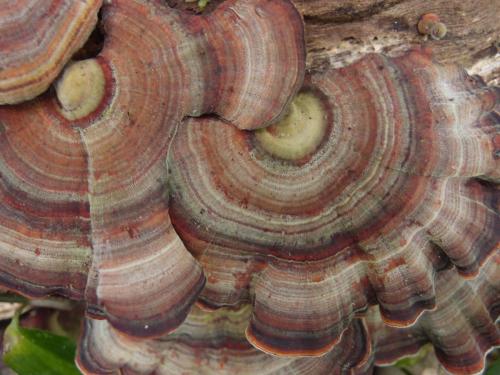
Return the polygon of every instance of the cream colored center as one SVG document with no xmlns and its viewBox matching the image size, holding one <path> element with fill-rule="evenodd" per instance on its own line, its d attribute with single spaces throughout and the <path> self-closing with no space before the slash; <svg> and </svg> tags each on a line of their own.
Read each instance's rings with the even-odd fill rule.
<svg viewBox="0 0 500 375">
<path fill-rule="evenodd" d="M 62 76 L 55 84 L 58 99 L 61 105 L 60 109 L 63 116 L 70 120 L 76 120 L 84 117 L 96 110 L 104 97 L 105 89 L 105 78 L 100 64 L 94 59 L 88 59 L 71 63 L 66 67 Z"/>
<path fill-rule="evenodd" d="M 326 116 L 321 100 L 311 93 L 300 93 L 295 98 L 290 105 L 287 115 L 279 122 L 266 128 L 257 130 L 255 135 L 257 140 L 264 149 L 271 154 L 282 159 L 293 160 L 299 160 L 314 152 L 320 144 L 325 134 L 327 126 Z"/>
</svg>

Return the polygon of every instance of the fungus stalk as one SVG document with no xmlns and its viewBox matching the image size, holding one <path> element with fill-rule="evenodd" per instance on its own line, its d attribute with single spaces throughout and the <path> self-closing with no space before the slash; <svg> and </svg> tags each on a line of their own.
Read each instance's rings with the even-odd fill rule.
<svg viewBox="0 0 500 375">
<path fill-rule="evenodd" d="M 321 101 L 312 93 L 301 92 L 297 95 L 291 103 L 284 118 L 271 126 L 256 131 L 256 138 L 264 150 L 277 157 L 288 160 L 299 160 L 313 153 L 318 147 L 324 137 L 327 124 L 325 112 Z"/>
<path fill-rule="evenodd" d="M 104 97 L 105 89 L 105 77 L 100 64 L 94 59 L 89 59 L 72 63 L 66 68 L 62 76 L 55 84 L 58 99 L 61 106 L 60 110 L 63 116 L 69 120 L 76 120 L 87 116 L 96 110 Z"/>
</svg>

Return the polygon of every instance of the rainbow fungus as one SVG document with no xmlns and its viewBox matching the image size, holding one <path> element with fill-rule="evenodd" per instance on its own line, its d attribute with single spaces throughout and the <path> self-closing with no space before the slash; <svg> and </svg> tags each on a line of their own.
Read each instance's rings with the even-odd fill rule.
<svg viewBox="0 0 500 375">
<path fill-rule="evenodd" d="M 31 297 L 57 294 L 85 302 L 87 316 L 76 359 L 84 374 L 198 374 L 201 368 L 206 374 L 370 374 L 374 365 L 386 365 L 430 342 L 446 370 L 468 375 L 483 370 L 485 354 L 500 343 L 499 316 L 500 180 L 500 91 L 456 65 L 436 63 L 428 49 L 417 48 L 395 58 L 373 53 L 346 67 L 307 71 L 303 19 L 290 0 L 226 0 L 209 13 L 196 15 L 170 8 L 161 0 L 8 1 L 0 9 L 0 285 Z M 79 59 L 77 54 L 98 22 L 104 36 L 102 48 L 94 55 Z M 440 32 L 420 25 L 421 32 Z"/>
</svg>

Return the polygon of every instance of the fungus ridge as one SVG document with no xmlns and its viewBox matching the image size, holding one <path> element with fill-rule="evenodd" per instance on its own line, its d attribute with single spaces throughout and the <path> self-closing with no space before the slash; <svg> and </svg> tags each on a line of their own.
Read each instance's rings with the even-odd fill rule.
<svg viewBox="0 0 500 375">
<path fill-rule="evenodd" d="M 105 318 L 116 328 L 132 336 L 150 337 L 162 335 L 176 328 L 185 318 L 205 282 L 202 268 L 185 248 L 170 222 L 165 160 L 177 128 L 185 116 L 214 111 L 247 127 L 253 127 L 248 107 L 245 112 L 241 108 L 249 95 L 255 105 L 251 112 L 257 114 L 259 126 L 281 114 L 285 105 L 301 84 L 304 64 L 303 22 L 289 1 L 254 0 L 243 2 L 230 1 L 209 16 L 190 16 L 169 8 L 160 2 L 115 0 L 102 7 L 102 25 L 105 35 L 104 46 L 96 58 L 70 63 L 52 89 L 31 101 L 14 106 L 0 106 L 0 151 L 1 185 L 0 225 L 1 283 L 32 297 L 55 293 L 86 300 L 89 315 L 100 319 Z M 276 44 L 275 37 L 290 40 L 286 48 L 261 50 L 258 43 Z M 260 86 L 269 69 L 275 69 L 277 76 L 266 86 Z M 240 39 L 226 37 L 233 29 L 238 29 Z M 89 102 L 89 94 L 102 96 L 101 101 Z M 269 17 L 273 13 L 283 16 L 277 24 Z M 208 92 L 219 87 L 223 90 L 212 98 Z M 259 60 L 259 70 L 248 69 Z M 263 34 L 251 40 L 255 34 L 253 27 Z M 262 17 L 253 17 L 258 7 Z"/>
<path fill-rule="evenodd" d="M 486 262 L 477 278 L 470 280 L 462 279 L 455 270 L 451 269 L 439 273 L 436 284 L 436 309 L 424 313 L 414 326 L 406 328 L 396 328 L 388 326 L 380 320 L 380 315 L 373 308 L 369 311 L 367 321 L 374 342 L 376 362 L 379 365 L 387 365 L 402 357 L 414 354 L 427 342 L 431 342 L 434 347 L 439 360 L 447 370 L 455 374 L 479 374 L 484 370 L 486 354 L 493 348 L 500 345 L 500 331 L 498 326 L 495 322 L 500 314 L 498 309 L 500 280 L 499 275 L 500 256 L 498 252 Z"/>
<path fill-rule="evenodd" d="M 436 280 L 436 309 L 423 313 L 420 319 L 411 327 L 401 328 L 387 326 L 383 321 L 377 307 L 371 307 L 344 332 L 338 344 L 325 355 L 317 357 L 282 358 L 266 354 L 252 347 L 245 339 L 245 328 L 251 318 L 251 305 L 243 305 L 237 308 L 224 308 L 211 312 L 194 307 L 186 320 L 174 333 L 158 339 L 140 340 L 125 336 L 115 330 L 105 321 L 87 320 L 79 349 L 78 363 L 84 373 L 114 373 L 119 370 L 125 373 L 144 374 L 150 373 L 167 374 L 185 373 L 197 374 L 201 366 L 208 374 L 252 374 L 256 372 L 267 374 L 360 374 L 371 373 L 373 363 L 382 366 L 417 352 L 423 345 L 429 342 L 433 345 L 440 361 L 449 372 L 457 374 L 478 374 L 484 367 L 485 354 L 500 342 L 500 332 L 494 321 L 498 318 L 499 280 L 498 275 L 499 259 L 498 253 L 488 259 L 476 278 L 468 280 L 461 277 L 455 268 L 439 271 Z M 460 323 L 450 325 L 450 320 Z"/>
<path fill-rule="evenodd" d="M 332 351 L 320 358 L 278 358 L 262 352 L 252 347 L 246 340 L 244 331 L 250 317 L 251 309 L 248 305 L 235 309 L 224 309 L 214 312 L 207 312 L 195 307 L 184 323 L 173 334 L 153 340 L 138 340 L 123 336 L 104 321 L 87 320 L 84 335 L 79 349 L 78 364 L 84 373 L 114 373 L 119 370 L 136 374 L 148 374 L 153 372 L 157 374 L 198 374 L 201 367 L 206 374 L 261 374 L 278 375 L 291 373 L 317 375 L 354 373 L 359 374 L 369 373 L 373 362 L 370 343 L 363 323 L 357 320 L 343 336 L 340 344 Z"/>
<path fill-rule="evenodd" d="M 199 260 L 207 277 L 207 284 L 200 298 L 207 307 L 233 306 L 250 300 L 255 310 L 247 332 L 248 340 L 261 350 L 280 355 L 321 355 L 332 348 L 355 315 L 373 304 L 379 304 L 385 323 L 398 327 L 412 325 L 424 311 L 435 308 L 435 277 L 439 270 L 454 265 L 464 277 L 473 277 L 491 254 L 498 251 L 500 218 L 496 201 L 499 164 L 495 140 L 500 130 L 495 110 L 500 98 L 498 89 L 486 86 L 457 67 L 436 64 L 425 52 L 417 50 L 398 58 L 371 55 L 349 67 L 317 74 L 308 78 L 305 90 L 315 92 L 322 101 L 329 128 L 319 149 L 299 160 L 286 160 L 269 153 L 259 145 L 254 133 L 243 132 L 214 119 L 190 119 L 179 130 L 171 151 L 171 208 L 169 212 L 174 226 L 189 251 Z"/>
<path fill-rule="evenodd" d="M 74 1 L 70 0 L 59 1 L 49 0 L 9 0 L 3 1 L 0 11 L 0 33 L 2 37 L 0 41 L 0 104 L 14 104 L 34 98 L 44 92 L 61 72 L 66 63 L 77 50 L 82 47 L 97 22 L 97 14 L 103 0 Z"/>
</svg>

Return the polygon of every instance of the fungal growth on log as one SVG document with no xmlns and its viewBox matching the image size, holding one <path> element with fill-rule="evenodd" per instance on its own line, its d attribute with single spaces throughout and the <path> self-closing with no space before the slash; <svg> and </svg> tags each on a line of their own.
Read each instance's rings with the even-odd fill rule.
<svg viewBox="0 0 500 375">
<path fill-rule="evenodd" d="M 430 341 L 434 345 L 437 356 L 448 372 L 460 374 L 479 373 L 483 370 L 485 353 L 493 347 L 500 345 L 500 329 L 495 322 L 499 315 L 500 257 L 498 253 L 488 260 L 477 277 L 467 281 L 462 278 L 452 269 L 438 273 L 436 285 L 436 310 L 425 312 L 416 324 L 407 328 L 397 328 L 388 326 L 381 321 L 378 312 L 372 308 L 367 318 L 374 343 L 376 362 L 381 365 L 393 362 L 404 355 L 413 354 L 426 342 Z"/>
<path fill-rule="evenodd" d="M 160 0 L 54 1 L 8 1 L 0 10 L 0 285 L 32 298 L 55 294 L 86 303 L 86 316 L 76 361 L 84 374 L 371 374 L 375 365 L 387 365 L 431 342 L 442 365 L 453 374 L 474 374 L 483 370 L 487 353 L 500 343 L 499 317 L 500 289 L 500 90 L 456 65 L 438 63 L 427 45 L 393 56 L 371 53 L 344 67 L 307 65 L 304 19 L 291 0 L 224 0 L 198 16 L 172 7 Z M 446 28 L 437 14 L 428 12 L 412 30 L 430 36 L 429 43 L 445 37 Z M 105 41 L 95 56 L 77 54 L 98 22 Z M 325 12 L 326 1 L 296 1 L 302 11 Z"/>
<path fill-rule="evenodd" d="M 499 121 L 494 109 L 500 99 L 500 90 L 486 87 L 456 66 L 442 66 L 434 63 L 425 52 L 415 51 L 398 58 L 370 55 L 350 67 L 312 75 L 292 104 L 289 114 L 281 122 L 254 133 L 243 132 L 216 119 L 189 119 L 178 131 L 169 155 L 171 200 L 170 215 L 174 226 L 187 248 L 199 261 L 207 276 L 207 284 L 200 297 L 202 303 L 212 308 L 253 301 L 253 315 L 246 336 L 258 349 L 278 355 L 321 355 L 332 348 L 357 312 L 378 303 L 384 322 L 395 327 L 412 325 L 423 311 L 435 308 L 436 274 L 451 264 L 465 277 L 474 277 L 486 259 L 498 251 L 500 228 L 497 203 L 498 191 L 489 181 L 498 181 L 500 174 L 498 154 Z"/>
<path fill-rule="evenodd" d="M 31 296 L 55 293 L 86 300 L 89 315 L 108 319 L 118 329 L 137 336 L 154 336 L 170 331 L 183 321 L 204 284 L 203 271 L 186 249 L 171 225 L 166 187 L 167 183 L 166 157 L 180 122 L 187 115 L 213 112 L 243 128 L 260 127 L 278 118 L 292 96 L 300 87 L 304 73 L 304 52 L 302 18 L 289 2 L 260 0 L 244 2 L 228 1 L 207 17 L 186 15 L 154 2 L 115 0 L 102 7 L 102 21 L 106 38 L 104 47 L 97 57 L 68 64 L 52 90 L 34 100 L 15 106 L 0 107 L 1 132 L 0 138 L 1 193 L 0 220 L 0 279 L 3 284 Z M 271 14 L 280 15 L 279 21 L 273 20 Z"/>
<path fill-rule="evenodd" d="M 79 355 L 80 366 L 91 373 L 112 373 L 118 369 L 139 374 L 157 373 L 161 374 L 196 373 L 200 365 L 210 374 L 258 373 L 269 374 L 309 374 L 320 375 L 350 373 L 361 374 L 370 374 L 374 364 L 381 365 L 393 362 L 404 355 L 414 354 L 428 341 L 434 345 L 439 359 L 449 372 L 463 374 L 480 372 L 484 365 L 484 354 L 492 347 L 500 344 L 500 330 L 494 324 L 498 311 L 500 279 L 499 274 L 500 259 L 498 255 L 489 258 L 476 279 L 468 280 L 461 278 L 455 269 L 448 269 L 439 273 L 436 282 L 436 308 L 432 311 L 426 311 L 415 325 L 407 328 L 390 327 L 383 322 L 377 308 L 370 308 L 365 318 L 357 318 L 343 334 L 338 344 L 325 355 L 317 357 L 292 357 L 284 358 L 267 355 L 251 347 L 244 338 L 244 330 L 250 318 L 251 310 L 250 305 L 244 305 L 237 310 L 222 308 L 211 313 L 195 308 L 175 333 L 156 340 L 142 341 L 126 337 L 115 331 L 104 321 L 88 320 Z"/>
<path fill-rule="evenodd" d="M 195 306 L 186 320 L 174 333 L 158 339 L 142 341 L 125 336 L 116 331 L 105 321 L 87 320 L 85 330 L 85 334 L 79 349 L 79 366 L 87 373 L 112 374 L 119 370 L 125 373 L 142 374 L 197 374 L 201 370 L 208 374 L 263 374 L 267 375 L 304 374 L 317 375 L 336 374 L 348 371 L 354 371 L 359 374 L 371 372 L 373 361 L 371 346 L 362 321 L 358 320 L 344 333 L 340 342 L 332 351 L 321 357 L 281 358 L 271 356 L 252 347 L 245 337 L 245 329 L 251 314 L 250 305 L 244 305 L 235 310 L 223 308 L 214 312 L 205 312 Z"/>
</svg>

